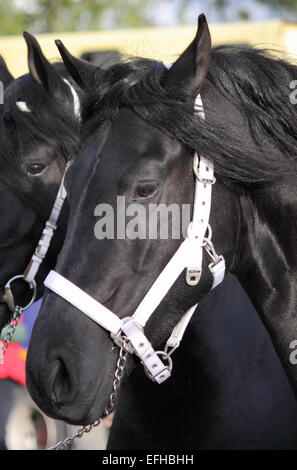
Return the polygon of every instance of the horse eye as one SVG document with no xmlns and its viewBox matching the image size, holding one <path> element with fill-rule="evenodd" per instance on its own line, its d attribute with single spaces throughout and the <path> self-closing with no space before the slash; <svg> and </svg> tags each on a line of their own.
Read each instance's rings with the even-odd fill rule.
<svg viewBox="0 0 297 470">
<path fill-rule="evenodd" d="M 36 176 L 41 174 L 44 170 L 46 166 L 44 164 L 38 163 L 33 163 L 29 165 L 27 169 L 27 174 L 30 175 Z"/>
<path fill-rule="evenodd" d="M 155 195 L 158 189 L 158 187 L 156 184 L 150 183 L 142 183 L 144 184 L 139 184 L 136 188 L 134 195 L 134 199 L 142 199 L 149 198 Z"/>
</svg>

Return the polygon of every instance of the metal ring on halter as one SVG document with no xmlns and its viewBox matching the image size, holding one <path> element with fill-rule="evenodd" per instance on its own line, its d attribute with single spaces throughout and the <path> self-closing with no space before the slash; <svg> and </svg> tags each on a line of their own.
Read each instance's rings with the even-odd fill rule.
<svg viewBox="0 0 297 470">
<path fill-rule="evenodd" d="M 26 306 L 22 307 L 20 307 L 24 310 L 25 310 L 31 306 L 34 302 L 36 298 L 37 292 L 37 288 L 35 280 L 29 282 L 27 281 L 26 280 L 24 275 L 17 275 L 13 277 L 6 283 L 6 284 L 4 288 L 5 292 L 3 296 L 2 301 L 6 302 L 7 304 L 11 309 L 15 307 L 15 305 L 13 293 L 11 288 L 11 284 L 16 280 L 21 279 L 28 283 L 29 287 L 33 291 L 31 300 L 30 301 Z"/>
<path fill-rule="evenodd" d="M 155 354 L 162 357 L 162 358 L 168 362 L 168 365 L 164 367 L 164 370 L 167 369 L 171 372 L 173 367 L 173 362 L 171 357 L 164 351 L 156 351 Z M 145 372 L 148 377 L 149 378 L 154 381 L 155 379 L 154 377 L 145 366 L 144 368 Z M 160 371 L 158 375 L 162 373 Z"/>
<path fill-rule="evenodd" d="M 180 346 L 180 342 L 178 342 L 175 346 L 170 348 L 170 349 L 169 351 L 169 347 L 167 343 L 164 350 L 165 356 L 166 354 L 165 359 L 170 358 L 170 357 L 176 349 Z"/>
</svg>

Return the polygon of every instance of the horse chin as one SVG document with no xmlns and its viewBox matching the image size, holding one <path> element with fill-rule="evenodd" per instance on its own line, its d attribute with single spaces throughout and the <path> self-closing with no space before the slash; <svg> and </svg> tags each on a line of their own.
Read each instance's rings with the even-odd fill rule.
<svg viewBox="0 0 297 470">
<path fill-rule="evenodd" d="M 110 397 L 113 391 L 113 384 L 115 377 L 116 366 L 118 358 L 117 353 L 112 360 L 109 360 L 101 381 L 93 393 L 90 390 L 90 395 L 94 394 L 94 399 L 90 407 L 86 410 L 82 403 L 79 403 L 68 411 L 67 415 L 62 418 L 65 421 L 70 424 L 77 425 L 87 425 L 92 423 L 102 417 L 107 407 L 109 407 Z"/>
<path fill-rule="evenodd" d="M 66 421 L 67 423 L 75 425 L 87 425 L 92 423 L 100 418 L 103 414 L 110 404 L 110 399 L 111 395 L 114 391 L 114 386 L 115 374 L 117 365 L 118 357 L 118 349 L 116 352 L 116 358 L 113 369 L 108 368 L 109 373 L 105 374 L 98 388 L 92 405 L 86 414 L 82 418 L 76 419 L 71 419 L 67 418 Z M 124 375 L 122 380 L 120 383 L 120 387 L 116 390 L 116 394 L 114 400 L 114 405 L 116 405 L 121 386 L 122 381 L 124 381 L 134 368 L 135 364 L 134 358 L 128 356 L 127 359 L 124 371 Z M 108 415 L 112 411 L 110 408 Z"/>
<path fill-rule="evenodd" d="M 0 302 L 0 331 L 7 325 L 9 321 L 11 316 L 11 312 L 6 303 L 2 302 Z"/>
</svg>

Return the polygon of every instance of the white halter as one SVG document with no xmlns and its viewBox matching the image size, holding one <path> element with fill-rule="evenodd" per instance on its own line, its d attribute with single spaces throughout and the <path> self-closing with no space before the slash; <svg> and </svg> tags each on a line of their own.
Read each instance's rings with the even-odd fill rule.
<svg viewBox="0 0 297 470">
<path fill-rule="evenodd" d="M 49 218 L 46 222 L 40 238 L 36 247 L 34 254 L 33 254 L 24 274 L 24 280 L 31 284 L 35 279 L 41 264 L 46 256 L 52 239 L 55 231 L 57 228 L 57 222 L 59 217 L 67 194 L 64 185 L 64 180 L 66 172 L 70 165 L 69 161 L 66 166 L 62 180 L 60 184 L 58 192 L 51 212 Z"/>
<path fill-rule="evenodd" d="M 26 310 L 33 304 L 36 299 L 37 292 L 36 277 L 40 267 L 48 251 L 52 239 L 57 226 L 57 222 L 61 212 L 66 195 L 66 192 L 64 188 L 64 177 L 70 163 L 68 163 L 54 203 L 50 216 L 45 225 L 40 238 L 33 254 L 23 274 L 14 276 L 4 285 L 4 293 L 0 301 L 6 303 L 12 311 L 16 306 L 12 288 L 12 284 L 16 281 L 21 279 L 27 282 L 32 292 L 30 301 L 24 306 L 18 306 L 22 311 Z"/>
<path fill-rule="evenodd" d="M 170 356 L 179 345 L 185 330 L 197 306 L 197 303 L 184 315 L 173 331 L 166 344 L 164 351 L 154 351 L 151 344 L 144 334 L 144 328 L 147 322 L 182 272 L 186 267 L 186 281 L 188 285 L 194 286 L 198 284 L 202 271 L 203 248 L 205 248 L 212 260 L 209 267 L 213 277 L 213 289 L 223 280 L 225 272 L 225 262 L 223 256 L 218 256 L 211 241 L 211 230 L 209 224 L 212 186 L 215 182 L 213 163 L 202 156 L 198 157 L 195 151 L 193 162 L 193 170 L 196 177 L 193 216 L 189 226 L 187 236 L 147 293 L 132 316 L 122 319 L 64 277 L 55 271 L 51 271 L 45 280 L 45 286 L 63 298 L 108 331 L 116 344 L 127 348 L 130 353 L 135 353 L 140 359 L 150 378 L 158 383 L 164 382 L 171 374 L 172 362 Z M 199 108 L 200 117 L 204 118 L 201 98 L 198 94 L 195 104 L 195 109 Z M 162 357 L 168 364 L 163 364 Z M 130 343 L 126 346 L 126 339 Z M 208 230 L 208 237 L 205 236 Z"/>
<path fill-rule="evenodd" d="M 64 181 L 66 173 L 71 163 L 69 160 L 66 165 L 56 198 L 51 212 L 49 218 L 46 223 L 34 253 L 24 273 L 24 280 L 31 284 L 34 282 L 39 269 L 47 253 L 55 231 L 57 228 L 57 222 L 59 217 L 67 194 L 64 185 Z M 75 117 L 80 121 L 80 102 L 79 97 L 75 89 L 67 79 L 63 78 L 64 81 L 70 89 L 73 100 L 73 109 Z"/>
<path fill-rule="evenodd" d="M 0 300 L 6 302 L 11 309 L 15 307 L 15 303 L 12 288 L 13 282 L 19 279 L 22 279 L 28 283 L 32 292 L 32 296 L 30 302 L 21 309 L 25 310 L 31 306 L 35 300 L 37 294 L 36 277 L 42 263 L 46 256 L 55 231 L 57 228 L 57 222 L 61 212 L 66 196 L 66 191 L 64 187 L 64 179 L 71 162 L 68 162 L 65 168 L 63 177 L 59 187 L 58 191 L 52 210 L 43 230 L 34 253 L 23 274 L 14 276 L 7 282 L 4 288 L 4 295 Z M 73 100 L 73 109 L 75 117 L 80 121 L 80 104 L 79 97 L 75 89 L 67 79 L 63 78 L 63 80 L 70 89 Z M 22 112 L 31 112 L 26 102 L 18 101 L 15 103 Z"/>
</svg>

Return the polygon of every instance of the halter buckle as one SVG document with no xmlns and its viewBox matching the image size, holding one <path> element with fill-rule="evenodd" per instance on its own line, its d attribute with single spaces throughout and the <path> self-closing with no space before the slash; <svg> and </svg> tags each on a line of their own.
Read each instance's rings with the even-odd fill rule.
<svg viewBox="0 0 297 470">
<path fill-rule="evenodd" d="M 196 173 L 196 176 L 199 182 L 205 184 L 210 184 L 212 185 L 216 183 L 216 178 L 214 176 L 211 178 L 201 178 L 198 173 L 198 176 Z"/>
<path fill-rule="evenodd" d="M 211 272 L 217 265 L 223 261 L 224 261 L 224 257 L 221 255 L 217 257 L 216 261 L 213 261 L 213 262 L 209 264 L 209 268 Z"/>
<path fill-rule="evenodd" d="M 215 176 L 214 175 L 210 178 L 205 177 L 205 173 L 204 176 L 201 176 L 200 165 L 200 161 L 197 152 L 195 152 L 193 160 L 193 170 L 196 177 L 199 182 L 203 184 L 215 184 L 216 180 Z"/>
<path fill-rule="evenodd" d="M 131 342 L 128 337 L 124 335 L 122 330 L 120 329 L 117 334 L 115 334 L 111 333 L 110 335 L 114 342 L 118 347 L 122 348 L 128 352 L 128 353 L 133 354 L 135 353 L 135 350 Z M 132 317 L 127 317 L 122 320 L 123 324 L 128 322 L 131 318 Z"/>
<path fill-rule="evenodd" d="M 122 348 L 126 351 L 131 354 L 134 354 L 135 351 L 131 343 L 128 338 L 125 335 L 124 336 L 120 330 L 116 335 L 112 334 L 110 335 L 115 344 L 120 348 Z"/>
</svg>

